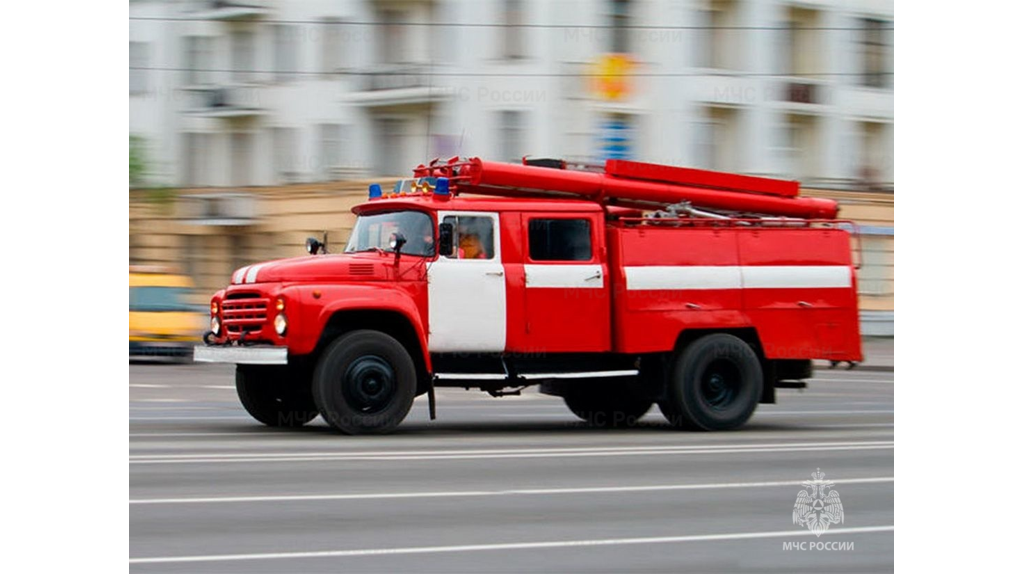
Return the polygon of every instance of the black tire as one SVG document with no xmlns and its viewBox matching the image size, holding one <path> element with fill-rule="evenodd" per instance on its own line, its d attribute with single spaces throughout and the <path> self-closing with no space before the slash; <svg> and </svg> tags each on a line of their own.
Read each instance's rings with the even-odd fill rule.
<svg viewBox="0 0 1024 574">
<path fill-rule="evenodd" d="M 331 343 L 324 352 L 315 370 L 313 380 L 313 396 L 320 413 L 331 426 L 345 434 L 385 434 L 394 430 L 408 414 L 415 397 L 417 378 L 414 362 L 402 344 L 389 335 L 374 330 L 360 330 L 346 333 Z"/>
<path fill-rule="evenodd" d="M 592 425 L 602 427 L 623 427 L 632 426 L 649 411 L 654 401 L 646 397 L 638 390 L 627 384 L 580 383 L 566 392 L 563 398 L 567 406 L 575 415 Z"/>
<path fill-rule="evenodd" d="M 288 369 L 282 367 L 247 365 L 237 365 L 236 370 L 236 388 L 240 401 L 247 412 L 259 422 L 272 427 L 299 427 L 311 421 L 319 414 L 311 393 L 308 380 L 302 381 L 290 380 Z"/>
<path fill-rule="evenodd" d="M 729 430 L 743 425 L 752 415 L 761 397 L 763 385 L 763 374 L 758 356 L 748 344 L 735 336 L 720 333 L 705 336 L 691 343 L 675 358 L 669 374 L 666 397 L 658 404 L 664 415 L 674 426 L 697 430 Z"/>
</svg>

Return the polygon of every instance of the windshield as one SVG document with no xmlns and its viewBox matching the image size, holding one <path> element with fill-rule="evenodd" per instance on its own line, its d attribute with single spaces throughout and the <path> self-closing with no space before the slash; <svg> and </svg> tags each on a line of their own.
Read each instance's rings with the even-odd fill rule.
<svg viewBox="0 0 1024 574">
<path fill-rule="evenodd" d="M 167 287 L 147 286 L 145 287 L 129 287 L 129 303 L 130 311 L 145 312 L 165 312 L 192 311 L 186 299 L 189 290 L 182 287 Z"/>
<path fill-rule="evenodd" d="M 434 227 L 431 217 L 425 213 L 416 210 L 359 216 L 345 250 L 346 254 L 379 249 L 391 253 L 390 240 L 393 233 L 401 233 L 408 241 L 401 250 L 402 255 L 426 256 L 434 256 Z"/>
</svg>

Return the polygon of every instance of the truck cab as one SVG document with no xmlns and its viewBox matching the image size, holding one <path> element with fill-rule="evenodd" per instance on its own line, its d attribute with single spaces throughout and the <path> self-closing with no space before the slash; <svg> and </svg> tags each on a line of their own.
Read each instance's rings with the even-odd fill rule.
<svg viewBox="0 0 1024 574">
<path fill-rule="evenodd" d="M 498 397 L 531 385 L 563 398 L 573 413 L 594 424 L 630 425 L 657 403 L 672 425 L 716 431 L 743 425 L 760 402 L 774 402 L 774 389 L 809 377 L 811 358 L 860 361 L 855 289 L 847 232 L 834 223 L 794 220 L 780 223 L 734 217 L 655 217 L 638 207 L 566 196 L 561 183 L 553 196 L 522 193 L 519 186 L 496 194 L 485 182 L 468 180 L 453 160 L 442 169 L 417 168 L 415 178 L 399 181 L 390 193 L 371 185 L 368 200 L 354 208 L 358 220 L 342 253 L 325 253 L 317 240 L 307 241 L 308 256 L 256 264 L 235 271 L 230 285 L 212 297 L 206 344 L 195 349 L 195 361 L 236 363 L 236 385 L 242 404 L 257 420 L 272 426 L 299 426 L 319 416 L 344 433 L 383 433 L 395 430 L 419 394 L 428 394 L 432 419 L 435 414 L 434 389 L 442 386 L 476 388 Z M 548 167 L 527 166 L 521 187 L 547 175 Z"/>
</svg>

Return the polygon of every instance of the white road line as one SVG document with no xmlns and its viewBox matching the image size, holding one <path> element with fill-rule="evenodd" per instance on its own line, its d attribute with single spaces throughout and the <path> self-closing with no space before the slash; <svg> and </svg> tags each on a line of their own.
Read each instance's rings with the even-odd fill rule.
<svg viewBox="0 0 1024 574">
<path fill-rule="evenodd" d="M 816 415 L 823 414 L 836 415 L 859 414 L 895 414 L 893 409 L 886 410 L 881 409 L 865 410 L 818 410 L 796 411 L 779 411 L 758 409 L 753 416 L 764 415 Z"/>
<path fill-rule="evenodd" d="M 530 550 L 575 547 L 584 547 L 717 541 L 796 537 L 814 535 L 810 530 L 791 530 L 693 535 L 650 537 L 503 543 L 466 545 L 405 547 L 366 549 L 311 551 L 244 554 L 234 554 L 133 558 L 129 558 L 129 564 L 180 563 L 277 559 L 328 558 L 421 554 L 485 551 Z M 846 535 L 894 531 L 894 525 L 846 528 L 835 528 L 825 531 L 822 535 Z"/>
<path fill-rule="evenodd" d="M 864 379 L 849 379 L 827 378 L 814 378 L 808 380 L 809 385 L 817 382 L 836 383 L 847 383 L 870 384 L 881 384 L 894 385 L 894 380 Z"/>
<path fill-rule="evenodd" d="M 234 407 L 189 406 L 162 406 L 158 407 L 154 406 L 130 406 L 130 411 L 203 411 L 226 410 L 234 410 Z M 155 400 L 153 401 L 132 401 L 135 402 L 159 402 L 163 403 L 170 402 L 163 400 Z"/>
<path fill-rule="evenodd" d="M 221 432 L 199 433 L 130 433 L 129 438 L 152 438 L 175 437 L 191 437 L 242 436 L 251 436 L 265 438 L 276 436 L 301 437 L 302 433 L 288 432 L 267 433 L 260 428 L 251 432 Z"/>
<path fill-rule="evenodd" d="M 894 423 L 865 423 L 863 424 L 829 424 L 815 425 L 814 428 L 857 428 L 880 427 L 885 427 L 894 428 Z"/>
<path fill-rule="evenodd" d="M 277 437 L 293 439 L 302 438 L 307 435 L 290 431 L 274 432 L 269 433 L 260 428 L 249 432 L 188 432 L 178 433 L 174 432 L 160 433 L 130 433 L 129 438 L 167 438 L 190 437 L 215 437 L 248 436 L 263 439 Z M 894 423 L 866 423 L 860 424 L 856 423 L 817 424 L 810 428 L 840 428 L 851 429 L 855 428 L 894 427 Z"/>
<path fill-rule="evenodd" d="M 833 415 L 870 414 L 894 414 L 894 410 L 823 410 L 801 411 L 775 411 L 758 409 L 753 416 L 764 415 L 770 416 L 787 415 Z M 251 417 L 240 415 L 222 415 L 218 416 L 194 416 L 190 417 L 180 416 L 158 417 L 129 417 L 129 422 L 141 422 L 150 421 L 154 422 L 171 421 L 236 420 L 234 419 L 251 420 Z M 497 416 L 523 418 L 538 418 L 556 416 L 562 419 L 562 413 L 527 413 L 508 413 L 504 414 L 482 413 L 488 416 Z M 540 408 L 556 408 L 562 410 L 566 408 L 562 405 L 533 405 L 525 408 L 533 409 Z M 442 411 L 447 408 L 461 408 L 441 405 L 437 408 Z M 478 409 L 480 407 L 460 407 Z"/>
<path fill-rule="evenodd" d="M 399 461 L 422 460 L 494 459 L 578 457 L 649 456 L 754 453 L 807 452 L 850 450 L 881 450 L 894 448 L 894 441 L 861 441 L 857 442 L 796 443 L 725 445 L 707 445 L 676 447 L 627 447 L 605 448 L 474 450 L 373 452 L 361 453 L 274 453 L 252 454 L 218 453 L 167 455 L 129 455 L 129 464 L 173 464 L 251 462 L 320 462 L 343 461 Z"/>
<path fill-rule="evenodd" d="M 156 422 L 167 421 L 198 421 L 205 420 L 209 421 L 216 420 L 252 420 L 251 417 L 243 415 L 221 415 L 219 416 L 198 416 L 189 417 L 181 416 L 159 417 L 129 417 L 129 422 L 152 421 Z"/>
<path fill-rule="evenodd" d="M 278 495 L 230 497 L 142 499 L 129 500 L 129 504 L 205 504 L 218 503 L 353 500 L 420 498 L 477 497 L 495 496 L 623 493 L 744 488 L 764 488 L 803 485 L 803 480 L 761 482 L 684 484 L 567 488 L 493 490 L 377 493 L 325 494 L 303 495 Z M 833 481 L 840 485 L 855 484 L 888 483 L 894 482 L 894 477 L 868 477 Z"/>
</svg>

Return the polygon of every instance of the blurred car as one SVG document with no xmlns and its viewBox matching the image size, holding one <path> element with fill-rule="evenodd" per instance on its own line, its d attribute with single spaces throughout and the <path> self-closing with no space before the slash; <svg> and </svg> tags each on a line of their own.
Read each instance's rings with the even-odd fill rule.
<svg viewBox="0 0 1024 574">
<path fill-rule="evenodd" d="M 193 345 L 200 340 L 207 315 L 196 306 L 190 303 L 189 298 L 194 285 L 190 278 L 162 268 L 129 266 L 129 357 L 172 358 L 187 362 L 191 360 Z"/>
</svg>

